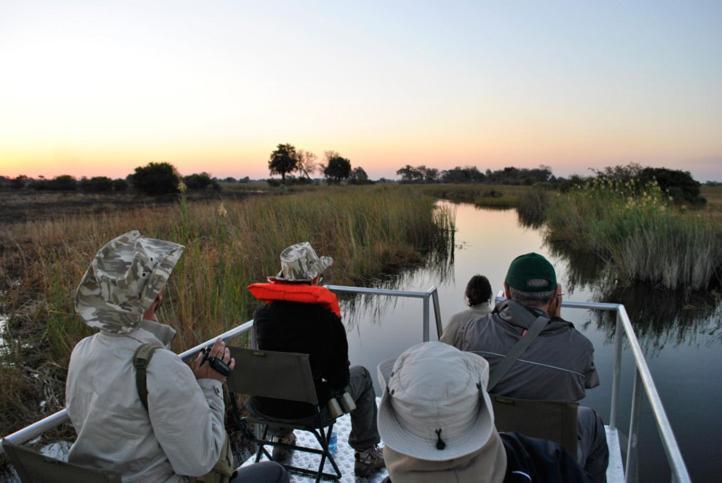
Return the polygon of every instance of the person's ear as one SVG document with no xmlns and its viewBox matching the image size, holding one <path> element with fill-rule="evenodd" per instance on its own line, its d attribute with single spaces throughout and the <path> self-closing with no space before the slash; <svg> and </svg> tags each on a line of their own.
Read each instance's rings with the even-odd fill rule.
<svg viewBox="0 0 722 483">
<path fill-rule="evenodd" d="M 509 285 L 505 282 L 504 283 L 504 293 L 506 298 L 509 299 L 511 298 L 511 293 Z"/>
</svg>

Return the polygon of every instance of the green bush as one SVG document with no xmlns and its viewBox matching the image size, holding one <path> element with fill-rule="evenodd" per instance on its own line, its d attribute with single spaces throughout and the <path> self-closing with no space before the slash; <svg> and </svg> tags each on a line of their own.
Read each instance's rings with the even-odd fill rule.
<svg viewBox="0 0 722 483">
<path fill-rule="evenodd" d="M 107 177 L 101 176 L 102 177 L 85 178 L 85 177 L 80 180 L 80 187 L 81 191 L 88 192 L 107 192 L 113 190 L 113 180 Z"/>
<path fill-rule="evenodd" d="M 129 177 L 134 189 L 142 193 L 149 195 L 160 195 L 180 192 L 181 179 L 174 166 L 165 162 L 158 163 L 152 162 L 145 166 L 135 168 L 135 172 Z"/>
<path fill-rule="evenodd" d="M 722 253 L 722 235 L 716 225 L 699 215 L 680 212 L 669 205 L 667 197 L 654 181 L 641 186 L 632 179 L 622 182 L 605 179 L 595 179 L 585 187 L 553 200 L 547 214 L 548 236 L 551 242 L 565 242 L 571 249 L 594 254 L 610 264 L 621 282 L 642 281 L 660 285 L 668 289 L 682 288 L 695 290 L 707 288 L 719 272 Z"/>
</svg>

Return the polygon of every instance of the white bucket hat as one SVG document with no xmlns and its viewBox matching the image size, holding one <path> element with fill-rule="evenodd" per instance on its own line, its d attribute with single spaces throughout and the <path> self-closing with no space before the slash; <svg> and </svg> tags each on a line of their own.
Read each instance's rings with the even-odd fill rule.
<svg viewBox="0 0 722 483">
<path fill-rule="evenodd" d="M 319 257 L 309 242 L 302 242 L 290 246 L 284 249 L 280 254 L 281 268 L 280 272 L 274 277 L 269 277 L 270 280 L 275 280 L 283 282 L 310 282 L 321 274 L 333 264 L 333 258 L 326 256 Z"/>
<path fill-rule="evenodd" d="M 99 250 L 84 275 L 76 291 L 75 310 L 88 326 L 110 333 L 127 333 L 133 330 L 139 325 L 145 312 L 165 286 L 184 249 L 182 245 L 168 241 L 144 237 L 136 230 L 121 235 L 110 241 Z"/>
<path fill-rule="evenodd" d="M 494 416 L 490 399 L 486 391 L 489 375 L 489 366 L 486 360 L 475 354 L 461 351 L 443 342 L 428 342 L 413 346 L 394 360 L 385 361 L 378 366 L 378 377 L 384 390 L 378 415 L 378 428 L 384 444 L 395 451 L 418 459 L 432 461 L 445 461 L 473 453 L 485 445 L 494 432 Z"/>
</svg>

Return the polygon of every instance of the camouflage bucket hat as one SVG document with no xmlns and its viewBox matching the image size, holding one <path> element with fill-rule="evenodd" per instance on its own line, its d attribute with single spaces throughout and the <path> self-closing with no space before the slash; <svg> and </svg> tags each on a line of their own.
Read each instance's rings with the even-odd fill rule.
<svg viewBox="0 0 722 483">
<path fill-rule="evenodd" d="M 284 282 L 310 282 L 321 274 L 333 264 L 333 258 L 326 256 L 319 257 L 309 242 L 302 242 L 290 246 L 284 249 L 280 254 L 281 266 L 281 271 L 274 277 L 270 277 L 270 279 Z"/>
<path fill-rule="evenodd" d="M 152 303 L 165 286 L 184 249 L 182 245 L 167 241 L 144 237 L 136 230 L 126 233 L 112 240 L 100 249 L 91 263 L 76 291 L 75 310 L 88 326 L 99 329 L 104 332 L 119 334 L 131 332 L 140 324 L 143 314 Z"/>
</svg>

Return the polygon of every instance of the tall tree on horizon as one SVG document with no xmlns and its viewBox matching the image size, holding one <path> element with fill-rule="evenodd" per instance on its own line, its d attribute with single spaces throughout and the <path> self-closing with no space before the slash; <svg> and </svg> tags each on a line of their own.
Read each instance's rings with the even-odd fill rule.
<svg viewBox="0 0 722 483">
<path fill-rule="evenodd" d="M 280 174 L 282 178 L 282 181 L 285 185 L 285 179 L 286 173 L 289 173 L 297 169 L 298 163 L 298 155 L 293 145 L 289 144 L 279 144 L 276 149 L 271 154 L 268 164 L 269 170 L 271 175 L 276 174 Z"/>
</svg>

